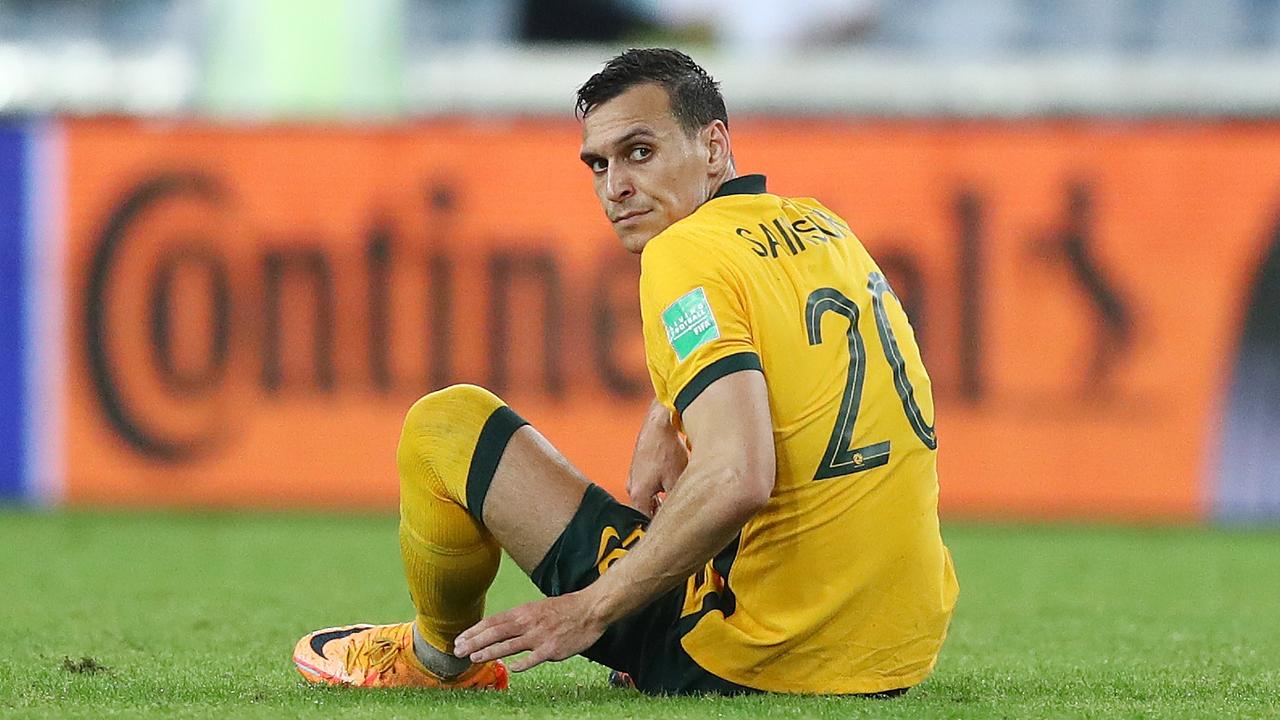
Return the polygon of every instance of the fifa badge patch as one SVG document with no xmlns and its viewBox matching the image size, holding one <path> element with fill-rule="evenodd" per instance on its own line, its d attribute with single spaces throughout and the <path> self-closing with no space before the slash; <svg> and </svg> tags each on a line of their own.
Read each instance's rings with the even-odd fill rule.
<svg viewBox="0 0 1280 720">
<path fill-rule="evenodd" d="M 682 361 L 698 348 L 720 337 L 720 332 L 708 301 L 703 287 L 698 287 L 679 298 L 662 313 L 662 318 L 669 341 L 677 356 L 677 361 Z"/>
</svg>

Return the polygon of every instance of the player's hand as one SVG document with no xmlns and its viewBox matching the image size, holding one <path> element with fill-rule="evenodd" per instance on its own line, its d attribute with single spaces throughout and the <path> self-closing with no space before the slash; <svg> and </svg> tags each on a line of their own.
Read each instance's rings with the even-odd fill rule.
<svg viewBox="0 0 1280 720">
<path fill-rule="evenodd" d="M 474 664 L 506 657 L 524 651 L 531 651 L 528 655 L 510 664 L 510 669 L 515 672 L 522 672 L 546 661 L 560 661 L 584 651 L 600 638 L 607 626 L 595 618 L 594 603 L 583 591 L 532 602 L 484 619 L 455 638 L 454 654 L 461 658 L 468 657 Z"/>
<path fill-rule="evenodd" d="M 655 403 L 638 436 L 626 487 L 632 506 L 651 517 L 657 510 L 659 503 L 659 493 L 670 491 L 687 466 L 689 458 L 687 447 L 671 425 L 666 409 Z"/>
</svg>

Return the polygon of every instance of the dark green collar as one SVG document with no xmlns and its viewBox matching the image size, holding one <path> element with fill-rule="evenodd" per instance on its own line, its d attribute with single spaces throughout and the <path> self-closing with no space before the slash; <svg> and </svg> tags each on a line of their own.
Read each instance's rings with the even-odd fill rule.
<svg viewBox="0 0 1280 720">
<path fill-rule="evenodd" d="M 761 194 L 766 192 L 766 177 L 761 174 L 751 174 L 734 178 L 723 183 L 711 199 L 730 195 L 747 194 Z"/>
</svg>

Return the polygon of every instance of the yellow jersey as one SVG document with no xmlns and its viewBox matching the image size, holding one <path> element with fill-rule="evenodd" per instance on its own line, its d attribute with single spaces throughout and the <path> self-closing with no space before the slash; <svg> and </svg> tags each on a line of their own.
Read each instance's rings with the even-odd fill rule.
<svg viewBox="0 0 1280 720">
<path fill-rule="evenodd" d="M 870 693 L 916 685 L 930 674 L 944 639 L 958 590 L 950 556 L 941 539 L 937 513 L 936 441 L 931 387 L 908 318 L 879 268 L 843 220 L 815 200 L 767 194 L 763 176 L 751 175 L 726 182 L 716 196 L 648 242 L 642 253 L 640 291 L 647 363 L 658 399 L 672 411 L 674 424 L 702 390 L 723 375 L 746 369 L 760 369 L 767 383 L 777 464 L 775 488 L 766 506 L 745 525 L 738 539 L 687 582 L 683 648 L 702 667 L 734 683 L 771 692 Z"/>
</svg>

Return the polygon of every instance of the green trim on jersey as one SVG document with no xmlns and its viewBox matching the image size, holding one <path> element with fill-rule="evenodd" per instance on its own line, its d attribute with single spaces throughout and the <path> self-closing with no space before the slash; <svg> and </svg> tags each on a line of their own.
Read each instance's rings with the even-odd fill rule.
<svg viewBox="0 0 1280 720">
<path fill-rule="evenodd" d="M 723 183 L 717 192 L 713 194 L 712 199 L 732 195 L 740 195 L 761 194 L 766 192 L 766 177 L 761 174 L 751 174 L 731 179 Z"/>
<path fill-rule="evenodd" d="M 762 365 L 758 355 L 753 352 L 740 352 L 716 360 L 698 372 L 694 377 L 676 396 L 674 404 L 678 412 L 683 413 L 686 409 L 710 384 L 724 376 L 743 370 L 755 370 L 763 372 Z"/>
</svg>

